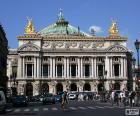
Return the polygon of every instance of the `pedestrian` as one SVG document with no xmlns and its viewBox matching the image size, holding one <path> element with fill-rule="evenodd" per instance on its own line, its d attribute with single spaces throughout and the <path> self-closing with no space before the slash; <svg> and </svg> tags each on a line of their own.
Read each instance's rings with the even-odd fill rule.
<svg viewBox="0 0 140 116">
<path fill-rule="evenodd" d="M 67 96 L 67 92 L 65 92 L 62 94 L 61 107 L 62 109 L 66 109 L 66 105 L 68 104 Z"/>
<path fill-rule="evenodd" d="M 115 92 L 113 90 L 111 93 L 110 99 L 111 97 L 111 103 L 113 107 L 114 102 L 115 98 L 114 100 L 115 96 Z"/>
<path fill-rule="evenodd" d="M 133 107 L 134 105 L 134 99 L 136 95 L 135 91 L 132 91 L 130 94 L 130 106 Z"/>
</svg>

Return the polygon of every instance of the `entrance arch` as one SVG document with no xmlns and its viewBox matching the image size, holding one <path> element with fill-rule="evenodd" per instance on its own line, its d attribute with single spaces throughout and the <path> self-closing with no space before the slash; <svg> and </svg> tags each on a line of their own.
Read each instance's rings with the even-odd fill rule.
<svg viewBox="0 0 140 116">
<path fill-rule="evenodd" d="M 98 86 L 98 92 L 104 91 L 103 90 L 104 86 L 103 83 L 99 83 Z"/>
<path fill-rule="evenodd" d="M 70 86 L 70 90 L 73 91 L 77 91 L 77 85 L 74 83 L 73 82 Z"/>
<path fill-rule="evenodd" d="M 33 87 L 31 83 L 32 82 L 26 84 L 26 96 L 33 96 Z"/>
<path fill-rule="evenodd" d="M 63 92 L 63 85 L 60 83 L 59 82 L 56 86 L 56 91 L 57 93 L 62 92 Z"/>
<path fill-rule="evenodd" d="M 119 82 L 115 82 L 114 85 L 114 90 L 120 90 L 120 83 Z"/>
<path fill-rule="evenodd" d="M 48 83 L 43 83 L 41 86 L 41 94 L 45 94 L 49 93 L 49 87 Z"/>
<path fill-rule="evenodd" d="M 91 87 L 89 83 L 85 83 L 83 89 L 85 91 L 91 91 Z"/>
</svg>

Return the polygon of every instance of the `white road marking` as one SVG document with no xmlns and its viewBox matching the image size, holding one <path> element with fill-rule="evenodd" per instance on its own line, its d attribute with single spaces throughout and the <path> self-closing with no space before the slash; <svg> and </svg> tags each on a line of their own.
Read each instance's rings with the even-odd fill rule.
<svg viewBox="0 0 140 116">
<path fill-rule="evenodd" d="M 51 109 L 54 111 L 58 110 L 58 109 L 54 107 L 54 108 Z"/>
<path fill-rule="evenodd" d="M 68 107 L 73 110 L 77 110 L 77 108 L 73 107 Z"/>
<path fill-rule="evenodd" d="M 48 108 L 43 108 L 43 111 L 48 111 Z"/>
<path fill-rule="evenodd" d="M 100 108 L 105 108 L 100 106 L 95 106 L 95 107 Z"/>
<path fill-rule="evenodd" d="M 87 106 L 87 108 L 92 109 L 97 109 L 95 107 Z"/>
<path fill-rule="evenodd" d="M 26 109 L 23 111 L 27 112 L 31 110 L 30 109 Z"/>
<path fill-rule="evenodd" d="M 34 109 L 32 110 L 36 112 L 40 110 L 38 108 L 34 108 Z"/>
<path fill-rule="evenodd" d="M 77 107 L 80 109 L 85 110 L 87 108 L 83 107 Z"/>
<path fill-rule="evenodd" d="M 15 109 L 14 112 L 20 112 L 22 110 L 20 109 Z"/>
</svg>

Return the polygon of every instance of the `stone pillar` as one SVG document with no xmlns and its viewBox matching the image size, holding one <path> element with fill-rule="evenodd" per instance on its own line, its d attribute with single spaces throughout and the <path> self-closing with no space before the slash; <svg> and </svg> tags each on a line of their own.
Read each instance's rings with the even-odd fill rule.
<svg viewBox="0 0 140 116">
<path fill-rule="evenodd" d="M 112 57 L 110 57 L 110 76 L 112 79 L 112 68 L 113 70 L 112 63 Z"/>
<path fill-rule="evenodd" d="M 21 78 L 22 77 L 21 73 L 22 69 L 21 64 L 22 66 L 22 60 L 20 56 L 18 57 L 18 61 L 17 74 L 17 78 Z"/>
<path fill-rule="evenodd" d="M 80 78 L 80 66 L 81 68 L 80 63 L 80 57 L 78 57 L 78 78 Z"/>
<path fill-rule="evenodd" d="M 40 67 L 38 66 L 40 66 L 39 62 L 40 64 L 39 59 L 39 57 L 37 57 L 37 78 L 39 78 L 40 77 L 39 72 Z"/>
<path fill-rule="evenodd" d="M 40 56 L 39 59 L 39 76 L 41 79 L 42 75 L 42 70 L 41 72 L 42 68 L 42 60 Z"/>
<path fill-rule="evenodd" d="M 121 90 L 125 89 L 126 91 L 127 87 L 127 81 L 122 81 L 120 84 L 120 90 Z"/>
<path fill-rule="evenodd" d="M 23 57 L 23 74 L 22 72 L 23 76 L 22 74 L 23 78 L 25 78 L 25 57 Z M 27 72 L 26 71 L 26 73 L 27 73 Z"/>
<path fill-rule="evenodd" d="M 33 90 L 33 96 L 39 95 L 39 81 L 34 81 L 36 82 L 32 82 Z"/>
<path fill-rule="evenodd" d="M 17 94 L 20 95 L 24 95 L 24 82 L 22 81 L 18 81 L 17 90 Z"/>
<path fill-rule="evenodd" d="M 81 56 L 81 78 L 83 78 L 83 58 Z"/>
<path fill-rule="evenodd" d="M 53 57 L 53 77 L 54 79 L 56 74 L 55 65 L 55 57 Z"/>
<path fill-rule="evenodd" d="M 34 78 L 34 65 L 32 63 L 32 78 Z"/>
<path fill-rule="evenodd" d="M 36 66 L 36 57 L 34 57 L 34 78 L 36 78 L 36 71 L 37 73 Z"/>
<path fill-rule="evenodd" d="M 64 66 L 63 70 L 64 74 L 64 78 L 68 77 L 67 76 L 66 73 L 67 75 L 67 59 L 68 58 L 64 57 L 64 65 L 62 66 Z"/>
<path fill-rule="evenodd" d="M 105 90 L 109 91 L 110 90 L 109 83 L 110 82 L 106 81 L 104 83 L 105 86 Z"/>
<path fill-rule="evenodd" d="M 91 57 L 91 78 L 94 78 L 94 70 L 93 72 L 94 68 L 94 64 L 93 57 Z"/>
<path fill-rule="evenodd" d="M 66 72 L 67 75 L 67 78 L 69 78 L 69 69 L 70 71 L 69 66 L 69 57 L 65 58 L 67 59 L 67 68 L 66 66 L 67 70 L 67 74 Z"/>
<path fill-rule="evenodd" d="M 48 83 L 49 85 L 49 93 L 57 94 L 56 93 L 56 86 L 57 82 L 53 81 L 52 81 Z"/>
<path fill-rule="evenodd" d="M 97 78 L 97 71 L 96 66 L 97 68 L 96 61 L 96 56 L 94 59 L 94 77 Z"/>
<path fill-rule="evenodd" d="M 126 79 L 127 75 L 127 67 L 126 69 L 127 65 L 126 58 L 124 58 L 124 76 Z"/>
<path fill-rule="evenodd" d="M 108 56 L 106 56 L 105 63 L 105 71 L 107 71 L 106 79 L 110 78 L 109 77 L 109 75 L 110 69 L 109 71 L 110 66 L 109 68 L 110 63 L 109 65 L 109 60 Z"/>
<path fill-rule="evenodd" d="M 52 57 L 50 57 L 50 78 L 54 77 L 53 76 L 53 69 L 52 66 L 53 68 L 52 62 L 53 64 L 52 60 Z"/>
</svg>

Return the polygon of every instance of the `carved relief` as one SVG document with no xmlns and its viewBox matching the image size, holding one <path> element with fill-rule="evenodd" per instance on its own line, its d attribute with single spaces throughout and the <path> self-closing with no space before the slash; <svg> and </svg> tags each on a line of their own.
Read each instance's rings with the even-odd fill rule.
<svg viewBox="0 0 140 116">
<path fill-rule="evenodd" d="M 116 52 L 123 52 L 127 51 L 123 48 L 119 46 L 116 46 L 110 49 L 109 50 L 109 51 Z"/>
<path fill-rule="evenodd" d="M 26 46 L 20 50 L 24 51 L 37 51 L 38 49 L 33 46 Z"/>
</svg>

